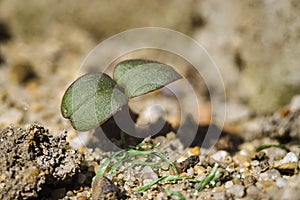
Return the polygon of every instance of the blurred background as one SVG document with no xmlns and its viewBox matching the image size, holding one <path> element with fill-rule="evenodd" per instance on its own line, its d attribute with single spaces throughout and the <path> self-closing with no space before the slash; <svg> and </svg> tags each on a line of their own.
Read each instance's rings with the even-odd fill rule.
<svg viewBox="0 0 300 200">
<path fill-rule="evenodd" d="M 219 69 L 225 84 L 227 98 L 228 114 L 227 121 L 232 122 L 244 120 L 258 114 L 269 114 L 289 103 L 294 96 L 300 93 L 300 2 L 296 0 L 277 1 L 273 0 L 230 0 L 226 1 L 218 0 L 178 0 L 170 1 L 162 0 L 158 1 L 118 0 L 111 1 L 97 0 L 84 1 L 74 0 L 59 1 L 55 0 L 46 0 L 42 1 L 34 0 L 23 1 L 11 0 L 0 0 L 0 128 L 12 124 L 25 124 L 35 121 L 43 123 L 55 130 L 71 128 L 69 124 L 60 114 L 60 101 L 65 90 L 71 82 L 75 80 L 79 67 L 90 50 L 107 38 L 123 31 L 134 28 L 151 26 L 168 28 L 186 34 L 194 39 L 205 48 Z M 134 57 L 153 57 L 170 63 L 174 66 L 179 65 L 187 67 L 179 71 L 194 81 L 201 104 L 196 110 L 200 110 L 203 115 L 201 123 L 209 123 L 211 114 L 206 88 L 200 77 L 195 78 L 184 60 L 165 53 L 149 52 L 138 54 Z M 172 106 L 166 109 L 171 113 L 170 117 L 177 115 Z M 179 120 L 174 116 L 170 121 L 176 124 Z M 216 116 L 219 110 L 215 108 L 213 112 Z M 141 112 L 143 108 L 136 108 L 137 112 Z M 117 47 L 107 50 L 116 51 Z"/>
</svg>

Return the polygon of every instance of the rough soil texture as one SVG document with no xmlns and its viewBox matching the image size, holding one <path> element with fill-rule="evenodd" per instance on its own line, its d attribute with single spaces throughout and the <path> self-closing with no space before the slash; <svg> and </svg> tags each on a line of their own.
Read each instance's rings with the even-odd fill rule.
<svg viewBox="0 0 300 200">
<path fill-rule="evenodd" d="M 9 127 L 0 132 L 0 151 L 2 152 L 0 155 L 0 168 L 1 172 L 0 181 L 0 199 L 21 199 L 38 198 L 36 199 L 51 197 L 51 191 L 66 185 L 72 188 L 72 182 L 80 170 L 80 165 L 83 157 L 74 150 L 70 149 L 66 140 L 66 132 L 63 131 L 55 135 L 49 133 L 49 131 L 40 125 L 35 124 L 24 130 L 23 128 Z"/>
<path fill-rule="evenodd" d="M 37 1 L 0 0 L 0 199 L 69 199 L 73 200 L 98 199 L 179 199 L 170 190 L 181 193 L 187 199 L 294 199 L 300 199 L 299 155 L 300 151 L 300 96 L 300 78 L 299 61 L 300 41 L 299 37 L 300 23 L 299 17 L 300 3 L 296 0 L 277 1 L 267 0 L 223 0 L 155 1 L 141 3 L 137 0 L 116 1 L 92 0 L 88 3 L 77 0 L 60 2 L 51 0 Z M 147 166 L 125 161 L 111 174 L 105 174 L 92 179 L 99 168 L 114 151 L 125 146 L 120 139 L 119 129 L 110 125 L 111 119 L 102 127 L 104 132 L 78 132 L 60 115 L 60 103 L 66 89 L 80 74 L 107 69 L 110 74 L 115 63 L 128 58 L 145 58 L 170 64 L 191 83 L 193 92 L 185 85 L 172 85 L 175 96 L 166 88 L 131 100 L 129 106 L 136 115 L 131 117 L 137 125 L 150 127 L 163 117 L 167 122 L 159 134 L 147 139 L 152 144 L 162 144 L 155 151 L 162 153 L 178 168 L 180 176 L 201 180 L 209 175 L 216 162 L 221 176 L 208 184 L 199 192 L 199 185 L 186 179 L 158 182 L 144 192 L 135 193 L 139 188 L 156 179 L 175 174 L 171 171 L 163 171 L 169 166 L 157 157 L 146 156 L 132 157 L 132 161 L 155 162 Z M 215 74 L 203 77 L 185 59 L 171 53 L 153 50 L 136 51 L 111 61 L 109 66 L 102 64 L 102 58 L 98 57 L 82 66 L 84 59 L 93 48 L 108 37 L 125 30 L 145 26 L 170 28 L 188 34 L 206 49 L 221 73 L 226 91 L 227 114 L 224 129 L 220 138 L 211 136 L 217 143 L 212 149 L 202 146 L 209 124 L 214 122 L 213 133 L 218 131 L 225 99 L 219 96 L 220 88 L 212 83 L 210 93 L 203 79 L 208 79 L 213 83 L 217 83 Z M 114 42 L 105 50 L 107 57 L 121 52 L 124 47 Z M 175 137 L 177 129 L 189 123 L 196 125 L 198 131 L 183 130 L 185 134 Z M 127 142 L 135 146 L 144 138 L 127 137 Z M 192 57 L 202 57 L 191 48 L 186 53 Z M 217 105 L 212 108 L 210 95 L 215 95 Z M 201 65 L 212 66 L 204 57 Z M 192 119 L 199 112 L 201 116 L 199 121 Z M 110 168 L 121 158 L 114 158 Z M 199 105 L 192 103 L 197 98 Z"/>
</svg>

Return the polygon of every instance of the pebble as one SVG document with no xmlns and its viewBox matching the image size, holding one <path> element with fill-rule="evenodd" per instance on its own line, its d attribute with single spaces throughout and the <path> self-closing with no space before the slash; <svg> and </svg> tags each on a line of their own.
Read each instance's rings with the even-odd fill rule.
<svg viewBox="0 0 300 200">
<path fill-rule="evenodd" d="M 223 161 L 229 154 L 227 151 L 221 150 L 213 154 L 210 158 L 211 158 L 216 161 L 219 162 Z"/>
<path fill-rule="evenodd" d="M 87 197 L 82 195 L 80 196 L 79 196 L 75 199 L 78 200 L 86 200 L 87 198 Z"/>
<path fill-rule="evenodd" d="M 212 199 L 215 200 L 225 200 L 229 198 L 227 197 L 225 192 L 215 192 L 217 193 L 213 193 L 213 195 Z"/>
<path fill-rule="evenodd" d="M 251 198 L 254 199 L 260 199 L 258 198 L 259 196 L 259 195 L 261 192 L 258 188 L 253 185 L 254 186 L 249 186 L 246 190 L 247 195 L 251 200 Z"/>
<path fill-rule="evenodd" d="M 193 176 L 194 174 L 194 169 L 193 168 L 189 168 L 188 170 L 187 168 L 187 172 L 188 176 Z"/>
<path fill-rule="evenodd" d="M 287 182 L 284 178 L 279 177 L 276 181 L 276 185 L 281 188 L 285 186 L 286 186 Z"/>
<path fill-rule="evenodd" d="M 233 182 L 231 181 L 227 181 L 225 184 L 225 188 L 227 189 L 232 187 L 233 186 Z"/>
<path fill-rule="evenodd" d="M 227 188 L 227 192 L 233 195 L 238 198 L 240 198 L 244 196 L 245 194 L 245 187 L 242 185 L 234 185 L 228 189 Z"/>
<path fill-rule="evenodd" d="M 233 157 L 233 161 L 238 165 L 241 165 L 245 167 L 249 167 L 250 166 L 251 158 L 249 155 L 246 155 L 238 154 Z"/>
<path fill-rule="evenodd" d="M 260 174 L 259 176 L 259 180 L 263 180 L 265 181 L 270 180 L 274 180 L 278 179 L 281 175 L 279 171 L 275 169 L 270 169 L 272 170 L 269 170 L 265 172 Z"/>
<path fill-rule="evenodd" d="M 259 161 L 257 160 L 252 160 L 254 161 L 251 161 L 250 165 L 251 163 L 251 166 L 259 166 Z"/>
<path fill-rule="evenodd" d="M 92 184 L 92 199 L 112 199 L 110 200 L 117 199 L 117 198 L 119 194 L 119 190 L 115 184 L 105 176 L 97 176 L 94 180 Z"/>
<path fill-rule="evenodd" d="M 278 199 L 287 200 L 300 200 L 299 192 L 300 191 L 294 188 L 287 188 L 283 190 L 281 194 L 282 195 L 278 197 Z"/>
<path fill-rule="evenodd" d="M 192 155 L 182 162 L 178 164 L 178 166 L 182 172 L 184 172 L 188 169 L 195 166 L 195 165 L 199 163 L 200 159 L 199 156 L 193 155 Z"/>
<path fill-rule="evenodd" d="M 157 194 L 157 199 L 160 200 L 164 200 L 165 198 L 165 194 L 162 192 L 161 192 Z"/>
<path fill-rule="evenodd" d="M 73 191 L 69 190 L 66 194 L 67 198 L 68 197 L 74 196 L 74 195 Z"/>
<path fill-rule="evenodd" d="M 140 173 L 142 174 L 140 176 L 142 181 L 147 180 L 154 180 L 158 178 L 158 176 L 153 170 L 150 166 L 145 166 L 141 171 Z"/>
<path fill-rule="evenodd" d="M 195 174 L 200 175 L 200 174 L 204 174 L 206 170 L 203 166 L 197 165 L 194 167 L 194 170 Z"/>
<path fill-rule="evenodd" d="M 290 103 L 290 107 L 289 105 L 291 111 L 294 112 L 299 111 L 300 109 L 300 95 L 297 95 L 293 97 Z"/>
<path fill-rule="evenodd" d="M 194 146 L 196 147 L 192 147 L 188 148 L 188 152 L 189 156 L 194 156 L 192 155 L 196 156 L 199 156 L 201 151 L 200 147 L 198 146 Z"/>
<path fill-rule="evenodd" d="M 275 168 L 285 170 L 296 170 L 298 166 L 298 158 L 296 154 L 292 152 L 289 152 L 283 159 L 274 163 L 275 164 Z"/>
<path fill-rule="evenodd" d="M 247 175 L 244 179 L 244 184 L 247 188 L 248 187 L 255 184 L 256 180 L 254 176 L 250 175 Z"/>
<path fill-rule="evenodd" d="M 275 182 L 271 180 L 268 180 L 264 181 L 258 181 L 256 184 L 256 186 L 260 189 L 265 191 L 272 187 L 276 186 Z"/>
<path fill-rule="evenodd" d="M 276 147 L 270 147 L 272 148 L 268 148 L 261 151 L 265 152 L 266 156 L 268 157 L 270 161 L 274 161 L 278 160 L 282 158 L 287 154 L 286 150 Z"/>
</svg>

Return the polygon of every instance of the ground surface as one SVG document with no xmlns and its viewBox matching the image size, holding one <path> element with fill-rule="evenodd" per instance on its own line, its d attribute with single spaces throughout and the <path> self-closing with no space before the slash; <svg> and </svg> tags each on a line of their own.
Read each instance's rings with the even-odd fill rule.
<svg viewBox="0 0 300 200">
<path fill-rule="evenodd" d="M 67 3 L 58 5 L 56 1 L 28 1 L 25 6 L 18 1 L 0 0 L 0 187 L 0 199 L 169 199 L 200 199 L 300 199 L 300 177 L 299 173 L 300 133 L 299 63 L 297 54 L 299 50 L 299 3 L 294 0 L 289 0 L 276 4 L 272 1 L 229 1 L 224 3 L 213 1 L 191 1 L 188 5 L 176 0 L 171 4 L 159 2 L 146 4 L 136 13 L 139 1 L 131 1 L 117 6 L 103 1 L 92 1 L 88 4 L 78 2 L 69 8 Z M 148 124 L 155 125 L 161 117 L 168 121 L 158 135 L 146 139 L 144 146 L 136 146 L 144 139 L 126 136 L 126 146 L 120 139 L 119 130 L 111 119 L 102 126 L 104 133 L 99 129 L 94 132 L 78 132 L 60 115 L 60 103 L 65 90 L 80 74 L 92 71 L 100 71 L 107 66 L 98 66 L 82 69 L 80 67 L 85 57 L 99 42 L 120 31 L 141 26 L 161 26 L 174 29 L 190 35 L 205 46 L 220 69 L 225 82 L 228 112 L 224 127 L 219 122 L 218 115 L 221 109 L 217 106 L 211 109 L 207 88 L 202 80 L 187 61 L 165 52 L 146 51 L 129 54 L 125 58 L 149 58 L 166 62 L 174 66 L 193 86 L 200 105 L 191 104 L 193 97 L 186 86 L 178 84 L 172 88 L 182 101 L 180 106 L 175 96 L 166 89 L 134 99 L 130 103 L 132 120 L 142 127 Z M 202 145 L 210 123 L 216 124 L 211 129 L 213 134 L 223 128 L 221 138 L 211 136 L 211 143 L 217 142 L 211 149 Z M 176 135 L 178 127 L 191 125 L 198 127 L 197 131 L 184 130 L 184 134 Z M 193 114 L 200 111 L 202 117 L 196 122 L 191 116 L 181 115 L 183 109 Z M 106 162 L 120 147 L 128 150 Z M 120 49 L 119 44 L 113 44 L 106 52 L 116 52 Z M 107 164 L 107 168 L 93 180 L 94 175 Z M 152 181 L 156 181 L 151 187 L 138 191 Z M 190 50 L 189 55 L 198 56 L 197 52 Z M 213 93 L 218 95 L 218 88 L 211 88 Z M 152 105 L 162 105 L 165 113 L 159 108 Z M 225 100 L 217 96 L 220 105 Z M 138 154 L 129 154 L 135 150 Z"/>
<path fill-rule="evenodd" d="M 253 119 L 259 130 L 248 129 L 244 134 L 254 134 L 257 139 L 243 137 L 239 140 L 234 140 L 238 136 L 229 134 L 222 136 L 213 149 L 208 149 L 196 147 L 190 148 L 185 148 L 182 142 L 171 132 L 165 135 L 146 139 L 144 145 L 128 148 L 141 154 L 130 154 L 128 150 L 111 159 L 108 163 L 106 159 L 112 156 L 112 152 L 105 152 L 98 148 L 82 148 L 79 152 L 71 148 L 66 141 L 66 132 L 52 133 L 40 125 L 34 124 L 25 128 L 9 127 L 1 130 L 1 158 L 1 199 L 129 199 L 176 199 L 182 195 L 187 199 L 299 199 L 300 176 L 298 172 L 299 168 L 299 134 L 299 123 L 300 111 L 295 109 L 286 108 L 267 118 Z M 143 186 L 162 177 L 166 178 L 156 182 L 143 191 L 137 192 Z M 159 152 L 175 165 L 175 170 L 166 160 L 152 152 Z M 92 177 L 102 168 L 107 165 L 107 169 L 92 181 Z M 211 177 L 204 186 L 198 181 Z M 213 167 L 218 164 L 213 175 L 219 174 L 219 176 L 212 178 Z M 145 154 L 150 150 L 152 154 Z M 157 148 L 152 146 L 160 144 Z M 75 137 L 80 139 L 80 135 Z M 228 145 L 231 141 L 232 145 Z"/>
</svg>

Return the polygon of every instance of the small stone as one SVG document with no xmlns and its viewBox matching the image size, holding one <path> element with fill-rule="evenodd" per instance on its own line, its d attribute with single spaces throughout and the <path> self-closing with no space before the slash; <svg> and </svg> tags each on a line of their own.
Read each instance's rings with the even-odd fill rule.
<svg viewBox="0 0 300 200">
<path fill-rule="evenodd" d="M 200 154 L 200 147 L 198 146 L 194 146 L 196 147 L 192 147 L 188 148 L 188 152 L 190 155 L 190 156 L 194 155 L 195 156 L 199 156 Z"/>
<path fill-rule="evenodd" d="M 229 153 L 223 150 L 221 150 L 217 152 L 210 157 L 211 158 L 216 161 L 219 162 L 223 161 L 229 154 Z"/>
<path fill-rule="evenodd" d="M 255 160 L 251 161 L 250 165 L 251 163 L 251 166 L 258 166 L 259 165 L 259 161 L 258 160 Z"/>
<path fill-rule="evenodd" d="M 69 190 L 66 194 L 67 197 L 71 197 L 75 195 L 74 194 L 73 191 Z"/>
<path fill-rule="evenodd" d="M 259 177 L 260 180 L 268 181 L 269 180 L 274 180 L 278 179 L 281 175 L 279 171 L 275 169 L 270 169 L 272 170 L 269 170 L 265 172 L 260 174 Z"/>
<path fill-rule="evenodd" d="M 109 200 L 117 199 L 119 195 L 119 190 L 115 184 L 105 176 L 97 176 L 94 180 L 92 184 L 92 199 L 111 199 Z"/>
<path fill-rule="evenodd" d="M 160 192 L 159 194 L 158 192 L 157 198 L 158 200 L 162 200 L 166 198 L 164 198 L 165 196 L 166 195 L 162 192 Z"/>
<path fill-rule="evenodd" d="M 244 196 L 245 194 L 245 187 L 242 185 L 233 185 L 233 186 L 227 189 L 227 192 L 233 195 L 238 198 L 240 198 Z"/>
<path fill-rule="evenodd" d="M 247 188 L 248 187 L 255 184 L 256 180 L 254 176 L 250 175 L 247 175 L 244 179 L 244 184 Z"/>
<path fill-rule="evenodd" d="M 280 177 L 276 180 L 276 185 L 281 188 L 285 186 L 286 186 L 287 182 L 286 180 Z"/>
<path fill-rule="evenodd" d="M 188 169 L 193 167 L 197 164 L 198 164 L 200 160 L 199 156 L 194 155 L 187 158 L 187 159 L 180 163 L 179 164 L 178 166 L 182 172 L 184 172 Z"/>
<path fill-rule="evenodd" d="M 296 154 L 292 152 L 289 152 L 283 159 L 274 163 L 275 164 L 275 168 L 282 170 L 296 170 L 298 166 L 298 158 Z"/>
<path fill-rule="evenodd" d="M 249 155 L 236 154 L 233 158 L 233 160 L 237 165 L 241 165 L 245 167 L 249 167 L 250 166 L 251 158 Z"/>
<path fill-rule="evenodd" d="M 299 190 L 295 188 L 286 188 L 281 192 L 281 196 L 278 197 L 278 199 L 289 200 L 298 200 L 300 199 L 299 196 Z"/>
<path fill-rule="evenodd" d="M 225 192 L 215 192 L 217 193 L 213 193 L 213 195 L 212 199 L 215 200 L 224 200 L 228 199 Z"/>
<path fill-rule="evenodd" d="M 142 181 L 147 180 L 147 179 L 150 180 L 154 180 L 158 178 L 158 176 L 153 170 L 150 166 L 145 166 L 141 171 L 140 173 L 142 174 L 140 176 Z"/>
<path fill-rule="evenodd" d="M 251 198 L 254 199 L 260 199 L 258 198 L 259 196 L 259 195 L 261 192 L 258 188 L 253 185 L 251 186 L 250 186 L 246 189 L 247 197 L 249 197 L 251 200 Z"/>
<path fill-rule="evenodd" d="M 75 199 L 78 200 L 86 200 L 87 198 L 87 197 L 82 195 L 80 196 L 79 196 Z"/>
<path fill-rule="evenodd" d="M 271 161 L 279 160 L 279 159 L 283 158 L 286 154 L 287 153 L 286 150 L 276 147 L 270 147 L 272 148 L 268 148 L 263 150 L 262 151 L 266 153 L 266 155 L 270 160 Z"/>
<path fill-rule="evenodd" d="M 231 181 L 227 181 L 225 184 L 225 188 L 227 189 L 232 187 L 233 186 L 233 182 Z"/>
<path fill-rule="evenodd" d="M 258 188 L 263 190 L 266 191 L 270 188 L 274 187 L 275 186 L 276 188 L 276 185 L 274 181 L 272 180 L 268 180 L 264 181 L 258 181 L 256 184 L 256 185 Z"/>
<path fill-rule="evenodd" d="M 207 171 L 206 170 L 203 166 L 197 165 L 194 167 L 194 172 L 198 175 L 203 174 Z"/>
<path fill-rule="evenodd" d="M 289 105 L 291 111 L 294 112 L 298 111 L 299 109 L 300 111 L 300 95 L 297 95 L 293 97 L 290 103 L 290 107 Z"/>
<path fill-rule="evenodd" d="M 194 174 L 194 169 L 193 168 L 189 168 L 188 170 L 187 168 L 187 173 L 189 176 L 193 176 Z"/>
</svg>

